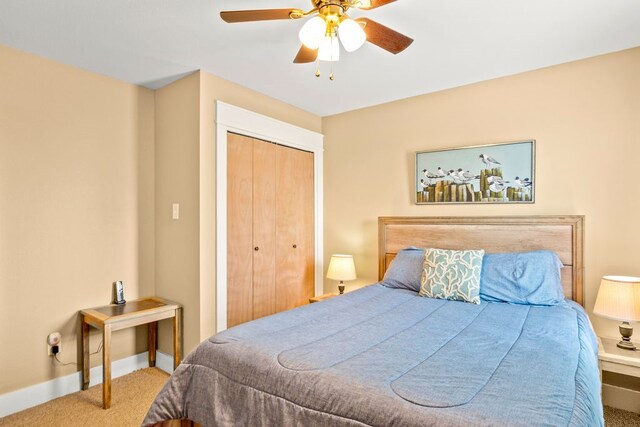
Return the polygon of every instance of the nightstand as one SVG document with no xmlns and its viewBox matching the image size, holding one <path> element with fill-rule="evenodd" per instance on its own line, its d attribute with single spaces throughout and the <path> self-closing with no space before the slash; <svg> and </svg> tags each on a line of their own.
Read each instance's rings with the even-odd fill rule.
<svg viewBox="0 0 640 427">
<path fill-rule="evenodd" d="M 601 376 L 603 371 L 607 371 L 640 378 L 640 351 L 625 350 L 617 347 L 617 343 L 620 339 L 602 338 L 598 338 L 599 345 L 598 360 Z"/>
<path fill-rule="evenodd" d="M 322 301 L 335 297 L 339 295 L 338 293 L 330 293 L 326 294 L 310 298 L 309 299 L 309 303 L 321 302 Z"/>
<path fill-rule="evenodd" d="M 150 297 L 127 302 L 121 305 L 112 304 L 80 311 L 82 332 L 81 338 L 83 355 L 82 362 L 82 389 L 87 390 L 90 384 L 89 333 L 90 325 L 102 331 L 103 343 L 103 381 L 102 385 L 103 399 L 103 408 L 108 409 L 111 405 L 111 360 L 110 356 L 111 334 L 114 331 L 145 324 L 149 325 L 148 331 L 149 367 L 155 366 L 157 341 L 157 321 L 165 319 L 173 319 L 173 327 L 174 370 L 181 362 L 182 346 L 182 305 L 157 297 Z"/>
</svg>

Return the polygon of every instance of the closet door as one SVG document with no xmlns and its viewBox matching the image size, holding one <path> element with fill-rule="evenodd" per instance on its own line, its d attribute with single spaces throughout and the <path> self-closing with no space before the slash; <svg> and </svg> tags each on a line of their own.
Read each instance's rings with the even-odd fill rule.
<svg viewBox="0 0 640 427">
<path fill-rule="evenodd" d="M 227 140 L 227 326 L 231 327 L 249 321 L 253 319 L 253 256 L 254 252 L 253 237 L 253 139 L 244 136 L 228 133 Z"/>
<path fill-rule="evenodd" d="M 253 319 L 275 314 L 276 294 L 275 282 L 276 256 L 276 155 L 277 145 L 254 138 L 253 143 L 253 241 L 254 245 L 253 260 Z"/>
<path fill-rule="evenodd" d="M 276 312 L 284 311 L 308 303 L 308 299 L 314 295 L 314 261 L 314 168 L 313 153 L 277 145 L 276 157 Z"/>
</svg>

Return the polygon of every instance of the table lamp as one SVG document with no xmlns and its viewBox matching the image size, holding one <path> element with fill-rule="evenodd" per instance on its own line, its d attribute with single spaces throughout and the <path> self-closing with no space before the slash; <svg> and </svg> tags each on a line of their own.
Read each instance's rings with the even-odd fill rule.
<svg viewBox="0 0 640 427">
<path fill-rule="evenodd" d="M 631 350 L 636 350 L 635 346 L 630 339 L 633 333 L 633 329 L 629 322 L 632 321 L 640 321 L 640 278 L 635 277 L 615 276 L 606 276 L 602 278 L 593 312 L 598 315 L 608 318 L 623 321 L 618 327 L 623 339 L 616 345 L 620 348 Z"/>
<path fill-rule="evenodd" d="M 327 278 L 331 280 L 336 280 L 340 282 L 338 288 L 340 294 L 343 294 L 345 288 L 344 281 L 354 280 L 357 278 L 353 259 L 352 255 L 344 255 L 336 254 L 332 255 L 327 273 Z"/>
</svg>

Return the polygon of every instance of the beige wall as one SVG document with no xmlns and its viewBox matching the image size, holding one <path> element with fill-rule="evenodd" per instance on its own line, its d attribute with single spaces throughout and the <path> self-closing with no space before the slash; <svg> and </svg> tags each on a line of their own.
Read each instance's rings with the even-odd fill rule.
<svg viewBox="0 0 640 427">
<path fill-rule="evenodd" d="M 395 102 L 325 118 L 323 122 L 325 141 L 325 260 L 333 253 L 354 253 L 359 279 L 352 287 L 374 282 L 377 278 L 377 217 L 388 215 L 472 215 L 586 214 L 585 304 L 591 313 L 601 276 L 607 274 L 640 275 L 640 192 L 635 174 L 640 153 L 640 48 L 625 51 Z M 537 174 L 536 203 L 532 205 L 417 206 L 413 203 L 414 173 L 414 155 L 415 151 L 529 139 L 537 139 Z M 616 323 L 592 316 L 597 331 L 603 335 L 617 336 Z M 324 286 L 327 291 L 335 289 L 335 283 L 327 281 Z"/>
<path fill-rule="evenodd" d="M 199 131 L 199 114 L 200 82 L 199 73 L 195 73 L 156 91 L 155 103 L 156 117 L 156 203 L 155 207 L 156 233 L 156 295 L 176 301 L 184 305 L 183 315 L 184 345 L 187 352 L 194 348 L 200 341 L 199 332 L 199 244 L 200 238 L 199 217 Z M 172 354 L 172 330 L 168 322 L 162 322 L 159 331 L 159 346 L 161 351 Z M 180 219 L 172 219 L 172 203 L 180 203 Z"/>
<path fill-rule="evenodd" d="M 151 91 L 0 46 L 0 341 L 6 349 L 0 352 L 0 394 L 77 371 L 77 366 L 60 366 L 47 356 L 46 335 L 59 330 L 63 335 L 61 359 L 67 362 L 77 362 L 78 309 L 110 303 L 113 281 L 124 279 L 127 299 L 154 292 L 153 230 L 154 168 L 154 95 Z M 113 358 L 118 359 L 143 350 L 136 342 L 134 330 L 115 332 L 113 339 Z M 91 349 L 96 349 L 101 339 L 93 334 Z M 92 356 L 92 365 L 100 364 L 100 355 Z"/>
</svg>

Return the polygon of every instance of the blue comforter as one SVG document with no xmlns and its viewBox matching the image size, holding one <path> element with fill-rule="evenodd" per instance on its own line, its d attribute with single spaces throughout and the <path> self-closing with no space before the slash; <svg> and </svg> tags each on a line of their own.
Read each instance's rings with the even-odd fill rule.
<svg viewBox="0 0 640 427">
<path fill-rule="evenodd" d="M 342 296 L 258 320 L 227 330 L 202 343 L 176 371 L 150 409 L 145 425 L 172 418 L 188 418 L 206 425 L 268 425 L 485 426 L 603 426 L 596 340 L 586 315 L 581 307 L 571 302 L 551 307 L 544 307 L 483 302 L 479 305 L 418 297 L 414 292 L 374 285 Z"/>
</svg>

